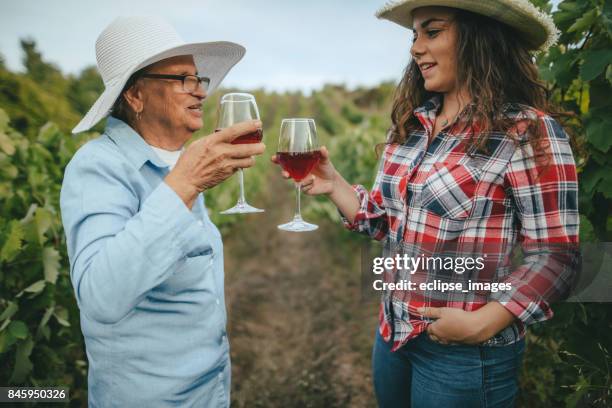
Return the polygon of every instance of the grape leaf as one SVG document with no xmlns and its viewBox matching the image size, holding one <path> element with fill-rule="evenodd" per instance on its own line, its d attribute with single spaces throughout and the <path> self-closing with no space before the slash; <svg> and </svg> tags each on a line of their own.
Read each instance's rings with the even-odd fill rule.
<svg viewBox="0 0 612 408">
<path fill-rule="evenodd" d="M 28 335 L 28 329 L 25 323 L 21 321 L 15 321 L 11 322 L 7 329 L 14 338 L 19 339 L 26 339 Z"/>
<path fill-rule="evenodd" d="M 580 76 L 583 81 L 590 81 L 597 77 L 609 64 L 612 64 L 612 50 L 595 50 L 593 51 L 588 51 L 583 54 L 583 59 L 584 61 L 580 68 Z"/>
<path fill-rule="evenodd" d="M 35 219 L 38 235 L 39 242 L 42 247 L 45 241 L 44 233 L 49 229 L 52 224 L 52 215 L 48 209 L 42 208 L 38 208 L 35 213 L 34 219 Z"/>
<path fill-rule="evenodd" d="M 18 340 L 12 336 L 9 331 L 0 331 L 0 354 L 5 352 Z"/>
<path fill-rule="evenodd" d="M 42 258 L 44 269 L 44 274 L 46 282 L 55 283 L 59 273 L 60 261 L 60 256 L 59 252 L 55 249 L 51 247 L 45 247 L 42 253 Z"/>
<path fill-rule="evenodd" d="M 584 31 L 590 27 L 595 21 L 597 17 L 597 9 L 592 9 L 587 12 L 580 17 L 576 21 L 568 30 L 568 32 L 580 32 Z"/>
<path fill-rule="evenodd" d="M 8 306 L 7 307 L 2 313 L 0 316 L 0 321 L 3 321 L 12 317 L 18 310 L 18 306 L 16 302 L 9 302 Z"/>
<path fill-rule="evenodd" d="M 18 344 L 16 354 L 15 360 L 15 364 L 12 375 L 10 381 L 12 383 L 20 384 L 25 382 L 27 376 L 33 368 L 32 362 L 30 361 L 30 357 L 34 344 L 33 340 L 29 337 L 27 340 Z"/>
<path fill-rule="evenodd" d="M 15 146 L 13 142 L 10 137 L 0 130 L 0 147 L 4 152 L 10 156 L 12 156 L 15 152 L 16 151 Z"/>
<path fill-rule="evenodd" d="M 587 138 L 592 145 L 603 153 L 607 153 L 612 145 L 612 137 L 610 137 L 609 131 L 612 127 L 612 120 L 606 119 L 602 120 L 599 120 L 589 123 L 586 129 Z"/>
<path fill-rule="evenodd" d="M 42 291 L 45 287 L 46 283 L 44 280 L 40 280 L 32 284 L 23 290 L 22 293 L 24 292 L 31 293 L 38 293 Z"/>
<path fill-rule="evenodd" d="M 10 224 L 8 234 L 6 239 L 2 246 L 2 248 L 0 251 L 0 261 L 10 262 L 18 254 L 22 247 L 23 235 L 24 235 L 23 228 L 22 224 L 17 220 L 13 220 Z"/>
<path fill-rule="evenodd" d="M 70 327 L 70 324 L 68 320 L 68 312 L 64 307 L 58 306 L 55 309 L 54 315 L 59 324 L 66 327 Z"/>
</svg>

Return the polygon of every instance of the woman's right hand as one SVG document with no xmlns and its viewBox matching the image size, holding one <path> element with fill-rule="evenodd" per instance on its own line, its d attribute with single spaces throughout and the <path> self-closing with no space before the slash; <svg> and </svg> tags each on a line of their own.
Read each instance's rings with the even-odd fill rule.
<svg viewBox="0 0 612 408">
<path fill-rule="evenodd" d="M 320 150 L 322 156 L 319 162 L 305 179 L 301 181 L 301 187 L 303 192 L 309 195 L 317 195 L 324 194 L 328 195 L 333 194 L 338 174 L 330 160 L 328 150 L 323 146 Z M 284 178 L 289 179 L 290 177 L 289 173 L 282 169 L 282 174 Z M 279 164 L 277 157 L 275 155 L 271 157 L 271 161 L 276 164 Z"/>
<path fill-rule="evenodd" d="M 263 126 L 260 120 L 239 123 L 221 130 L 205 137 L 201 138 L 190 144 L 182 154 L 172 171 L 166 176 L 165 181 L 181 198 L 190 209 L 198 194 L 203 191 L 213 187 L 227 179 L 239 169 L 252 167 L 255 163 L 253 156 L 262 154 L 265 149 L 264 143 L 246 144 L 230 144 L 233 140 L 240 136 L 255 132 Z"/>
<path fill-rule="evenodd" d="M 352 223 L 360 207 L 360 203 L 352 187 L 338 172 L 334 167 L 329 158 L 329 153 L 326 147 L 321 147 L 321 159 L 311 172 L 301 183 L 302 191 L 309 195 L 313 195 L 326 194 L 348 220 Z M 283 170 L 282 173 L 283 177 L 290 178 L 289 173 Z M 279 164 L 277 157 L 273 156 L 271 159 L 273 163 Z"/>
</svg>

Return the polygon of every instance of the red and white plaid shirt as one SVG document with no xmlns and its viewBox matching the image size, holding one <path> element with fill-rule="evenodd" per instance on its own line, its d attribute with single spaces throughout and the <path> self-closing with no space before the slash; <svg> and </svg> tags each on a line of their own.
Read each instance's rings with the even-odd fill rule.
<svg viewBox="0 0 612 408">
<path fill-rule="evenodd" d="M 526 325 L 552 318 L 549 300 L 563 295 L 571 285 L 577 253 L 567 254 L 577 246 L 579 222 L 577 173 L 568 137 L 557 121 L 544 113 L 523 105 L 508 104 L 504 113 L 516 122 L 511 131 L 520 136 L 517 143 L 505 132 L 491 132 L 485 153 L 473 151 L 466 153 L 465 142 L 472 134 L 461 126 L 452 126 L 431 137 L 437 112 L 440 107 L 440 97 L 434 97 L 413 112 L 424 128 L 412 132 L 403 144 L 386 144 L 373 188 L 369 193 L 361 184 L 354 187 L 361 204 L 353 223 L 343 220 L 346 227 L 386 243 L 386 255 L 391 256 L 388 247 L 433 247 L 446 244 L 487 246 L 490 253 L 501 252 L 490 271 L 497 282 L 511 283 L 511 290 L 472 293 L 468 296 L 429 296 L 424 292 L 384 291 L 380 311 L 380 333 L 386 341 L 393 340 L 393 351 L 424 331 L 431 320 L 419 316 L 417 309 L 424 306 L 460 308 L 467 311 L 474 311 L 491 301 L 498 301 L 517 317 L 514 323 L 483 344 L 492 345 L 511 344 L 524 336 Z M 546 134 L 542 143 L 549 155 L 546 163 L 536 160 L 532 147 L 526 138 L 527 120 L 536 120 Z M 520 245 L 526 256 L 519 267 L 511 267 L 509 253 L 515 245 Z M 566 246 L 561 250 L 550 249 L 555 245 Z"/>
</svg>

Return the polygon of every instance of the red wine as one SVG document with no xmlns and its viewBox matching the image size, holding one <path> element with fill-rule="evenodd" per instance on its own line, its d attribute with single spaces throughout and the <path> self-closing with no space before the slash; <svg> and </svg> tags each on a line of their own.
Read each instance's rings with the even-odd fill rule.
<svg viewBox="0 0 612 408">
<path fill-rule="evenodd" d="M 245 135 L 240 136 L 235 139 L 230 143 L 235 144 L 250 144 L 257 143 L 261 142 L 261 141 L 263 137 L 263 130 L 261 129 L 257 129 L 256 131 Z M 221 131 L 221 129 L 216 129 L 215 132 Z"/>
<path fill-rule="evenodd" d="M 290 152 L 278 152 L 277 155 L 278 161 L 283 169 L 288 172 L 293 179 L 298 182 L 304 179 L 318 163 L 322 156 L 320 150 L 315 151 L 294 153 Z"/>
</svg>

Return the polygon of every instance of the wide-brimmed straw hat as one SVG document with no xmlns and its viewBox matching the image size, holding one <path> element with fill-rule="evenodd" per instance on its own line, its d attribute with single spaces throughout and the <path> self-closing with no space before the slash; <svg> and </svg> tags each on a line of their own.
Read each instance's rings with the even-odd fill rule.
<svg viewBox="0 0 612 408">
<path fill-rule="evenodd" d="M 99 36 L 96 42 L 96 55 L 98 68 L 105 86 L 105 90 L 72 132 L 76 133 L 88 130 L 109 114 L 111 109 L 131 75 L 140 69 L 167 58 L 184 55 L 192 55 L 199 75 L 210 77 L 209 94 L 215 90 L 229 71 L 245 54 L 245 48 L 238 44 L 223 41 L 217 42 L 185 43 L 172 26 L 159 17 L 120 17 L 113 21 Z"/>
<path fill-rule="evenodd" d="M 492 18 L 514 28 L 522 37 L 531 50 L 544 51 L 556 43 L 559 33 L 551 16 L 541 11 L 527 0 L 401 0 L 399 1 L 390 1 L 375 14 L 379 18 L 386 19 L 408 28 L 412 29 L 413 20 L 412 11 L 420 7 L 433 6 L 449 7 L 466 10 Z"/>
</svg>

